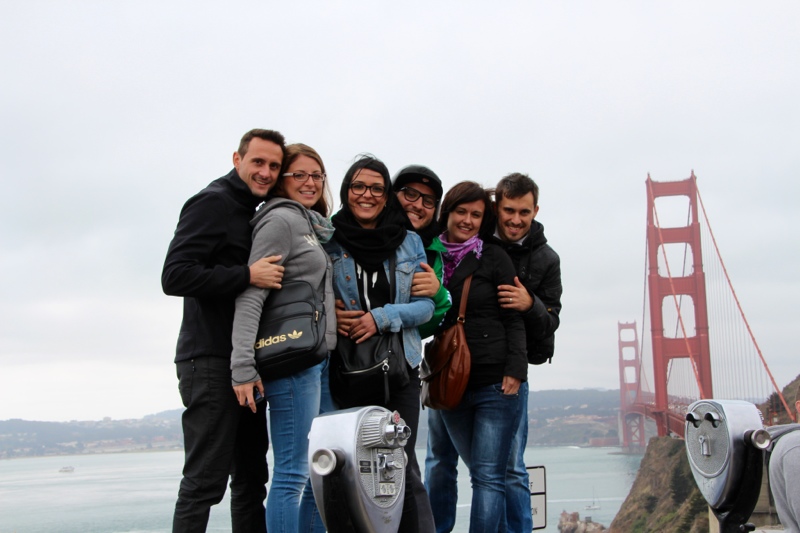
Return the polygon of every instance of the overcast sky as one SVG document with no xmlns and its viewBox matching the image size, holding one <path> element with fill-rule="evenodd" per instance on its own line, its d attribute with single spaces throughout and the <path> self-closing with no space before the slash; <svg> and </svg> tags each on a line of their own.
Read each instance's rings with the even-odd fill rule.
<svg viewBox="0 0 800 533">
<path fill-rule="evenodd" d="M 311 144 L 324 157 L 336 198 L 342 175 L 357 153 L 368 151 L 383 159 L 392 173 L 410 162 L 429 165 L 449 186 L 465 178 L 491 186 L 512 170 L 529 173 L 541 186 L 540 222 L 562 259 L 564 294 L 554 365 L 530 370 L 531 388 L 618 387 L 617 321 L 642 321 L 647 175 L 658 181 L 682 180 L 694 171 L 729 273 L 761 347 L 781 387 L 800 372 L 796 333 L 800 317 L 798 180 L 800 172 L 800 2 L 747 2 L 292 2 L 0 1 L 0 221 L 0 419 L 57 420 L 136 417 L 180 406 L 173 357 L 181 316 L 181 299 L 162 294 L 159 273 L 184 200 L 231 169 L 231 156 L 242 134 L 252 127 L 278 128 L 290 141 Z"/>
</svg>

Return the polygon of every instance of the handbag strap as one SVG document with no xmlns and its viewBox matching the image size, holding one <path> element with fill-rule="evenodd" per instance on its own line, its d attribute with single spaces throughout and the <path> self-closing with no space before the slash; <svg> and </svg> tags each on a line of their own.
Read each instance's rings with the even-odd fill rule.
<svg viewBox="0 0 800 533">
<path fill-rule="evenodd" d="M 330 266 L 330 259 L 326 257 L 329 254 L 325 253 L 326 258 L 326 262 L 325 271 L 323 275 L 322 282 L 322 297 L 323 311 L 326 297 L 326 292 L 325 287 L 328 270 Z M 309 229 L 311 230 L 312 234 L 314 234 L 313 222 L 306 208 L 304 208 L 303 212 L 307 221 L 309 225 Z M 320 249 L 322 249 L 321 244 L 320 245 Z"/>
<path fill-rule="evenodd" d="M 395 303 L 396 263 L 396 252 L 390 256 L 389 261 L 389 273 L 390 295 L 390 302 L 391 304 Z"/>
<path fill-rule="evenodd" d="M 463 324 L 465 321 L 466 306 L 472 277 L 471 273 L 465 280 L 462 290 L 462 292 L 457 321 Z"/>
</svg>

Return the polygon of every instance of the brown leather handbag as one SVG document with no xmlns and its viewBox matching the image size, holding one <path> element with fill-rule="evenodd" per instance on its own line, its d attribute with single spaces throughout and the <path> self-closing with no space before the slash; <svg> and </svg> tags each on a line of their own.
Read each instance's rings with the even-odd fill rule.
<svg viewBox="0 0 800 533">
<path fill-rule="evenodd" d="M 460 403 L 470 377 L 471 357 L 464 330 L 466 306 L 472 275 L 464 281 L 458 316 L 456 323 L 435 337 L 433 341 L 426 346 L 423 360 L 420 366 L 421 392 L 421 401 L 423 405 L 434 409 L 449 410 L 454 408 Z"/>
</svg>

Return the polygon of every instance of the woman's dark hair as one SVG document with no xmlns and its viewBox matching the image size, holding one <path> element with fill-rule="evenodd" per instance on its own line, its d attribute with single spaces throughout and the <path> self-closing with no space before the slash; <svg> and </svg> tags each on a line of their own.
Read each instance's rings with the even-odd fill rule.
<svg viewBox="0 0 800 533">
<path fill-rule="evenodd" d="M 383 162 L 371 154 L 365 154 L 358 155 L 356 160 L 349 168 L 344 176 L 340 190 L 340 200 L 344 208 L 348 205 L 348 193 L 350 185 L 357 174 L 361 169 L 366 169 L 374 171 L 380 174 L 383 179 L 386 192 L 387 204 L 390 197 L 395 196 L 391 194 L 391 181 L 388 169 Z"/>
<path fill-rule="evenodd" d="M 494 216 L 492 205 L 491 197 L 488 191 L 479 184 L 471 181 L 463 181 L 450 188 L 443 198 L 438 223 L 441 229 L 446 232 L 449 215 L 458 205 L 478 201 L 484 201 L 484 214 L 479 231 L 482 238 L 492 235 L 494 228 Z"/>
<path fill-rule="evenodd" d="M 325 167 L 320 155 L 311 147 L 301 143 L 286 145 L 284 158 L 278 181 L 270 195 L 287 198 L 283 184 L 287 178 L 283 175 L 297 158 L 302 155 L 310 158 L 318 163 L 323 173 L 326 172 Z M 332 199 L 327 179 L 323 182 L 322 195 L 316 204 L 310 208 L 325 217 L 330 214 Z"/>
<path fill-rule="evenodd" d="M 343 179 L 340 191 L 340 199 L 343 210 L 350 212 L 348 201 L 348 194 L 350 185 L 360 170 L 365 169 L 371 170 L 377 172 L 383 178 L 383 184 L 386 189 L 384 197 L 386 201 L 383 213 L 380 214 L 378 218 L 379 226 L 387 213 L 393 213 L 389 218 L 394 218 L 396 212 L 402 215 L 402 224 L 413 232 L 413 227 L 405 214 L 399 201 L 396 196 L 392 191 L 392 185 L 390 175 L 387 166 L 380 160 L 371 154 L 366 153 L 358 155 L 356 160 L 347 171 Z"/>
</svg>

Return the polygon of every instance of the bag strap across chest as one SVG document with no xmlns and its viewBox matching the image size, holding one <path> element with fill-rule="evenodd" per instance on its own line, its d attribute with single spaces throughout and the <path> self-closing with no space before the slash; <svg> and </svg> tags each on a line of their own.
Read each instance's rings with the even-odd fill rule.
<svg viewBox="0 0 800 533">
<path fill-rule="evenodd" d="M 467 302 L 469 292 L 472 278 L 472 273 L 465 280 L 463 286 L 457 321 L 463 324 L 465 322 L 465 318 Z"/>
</svg>

